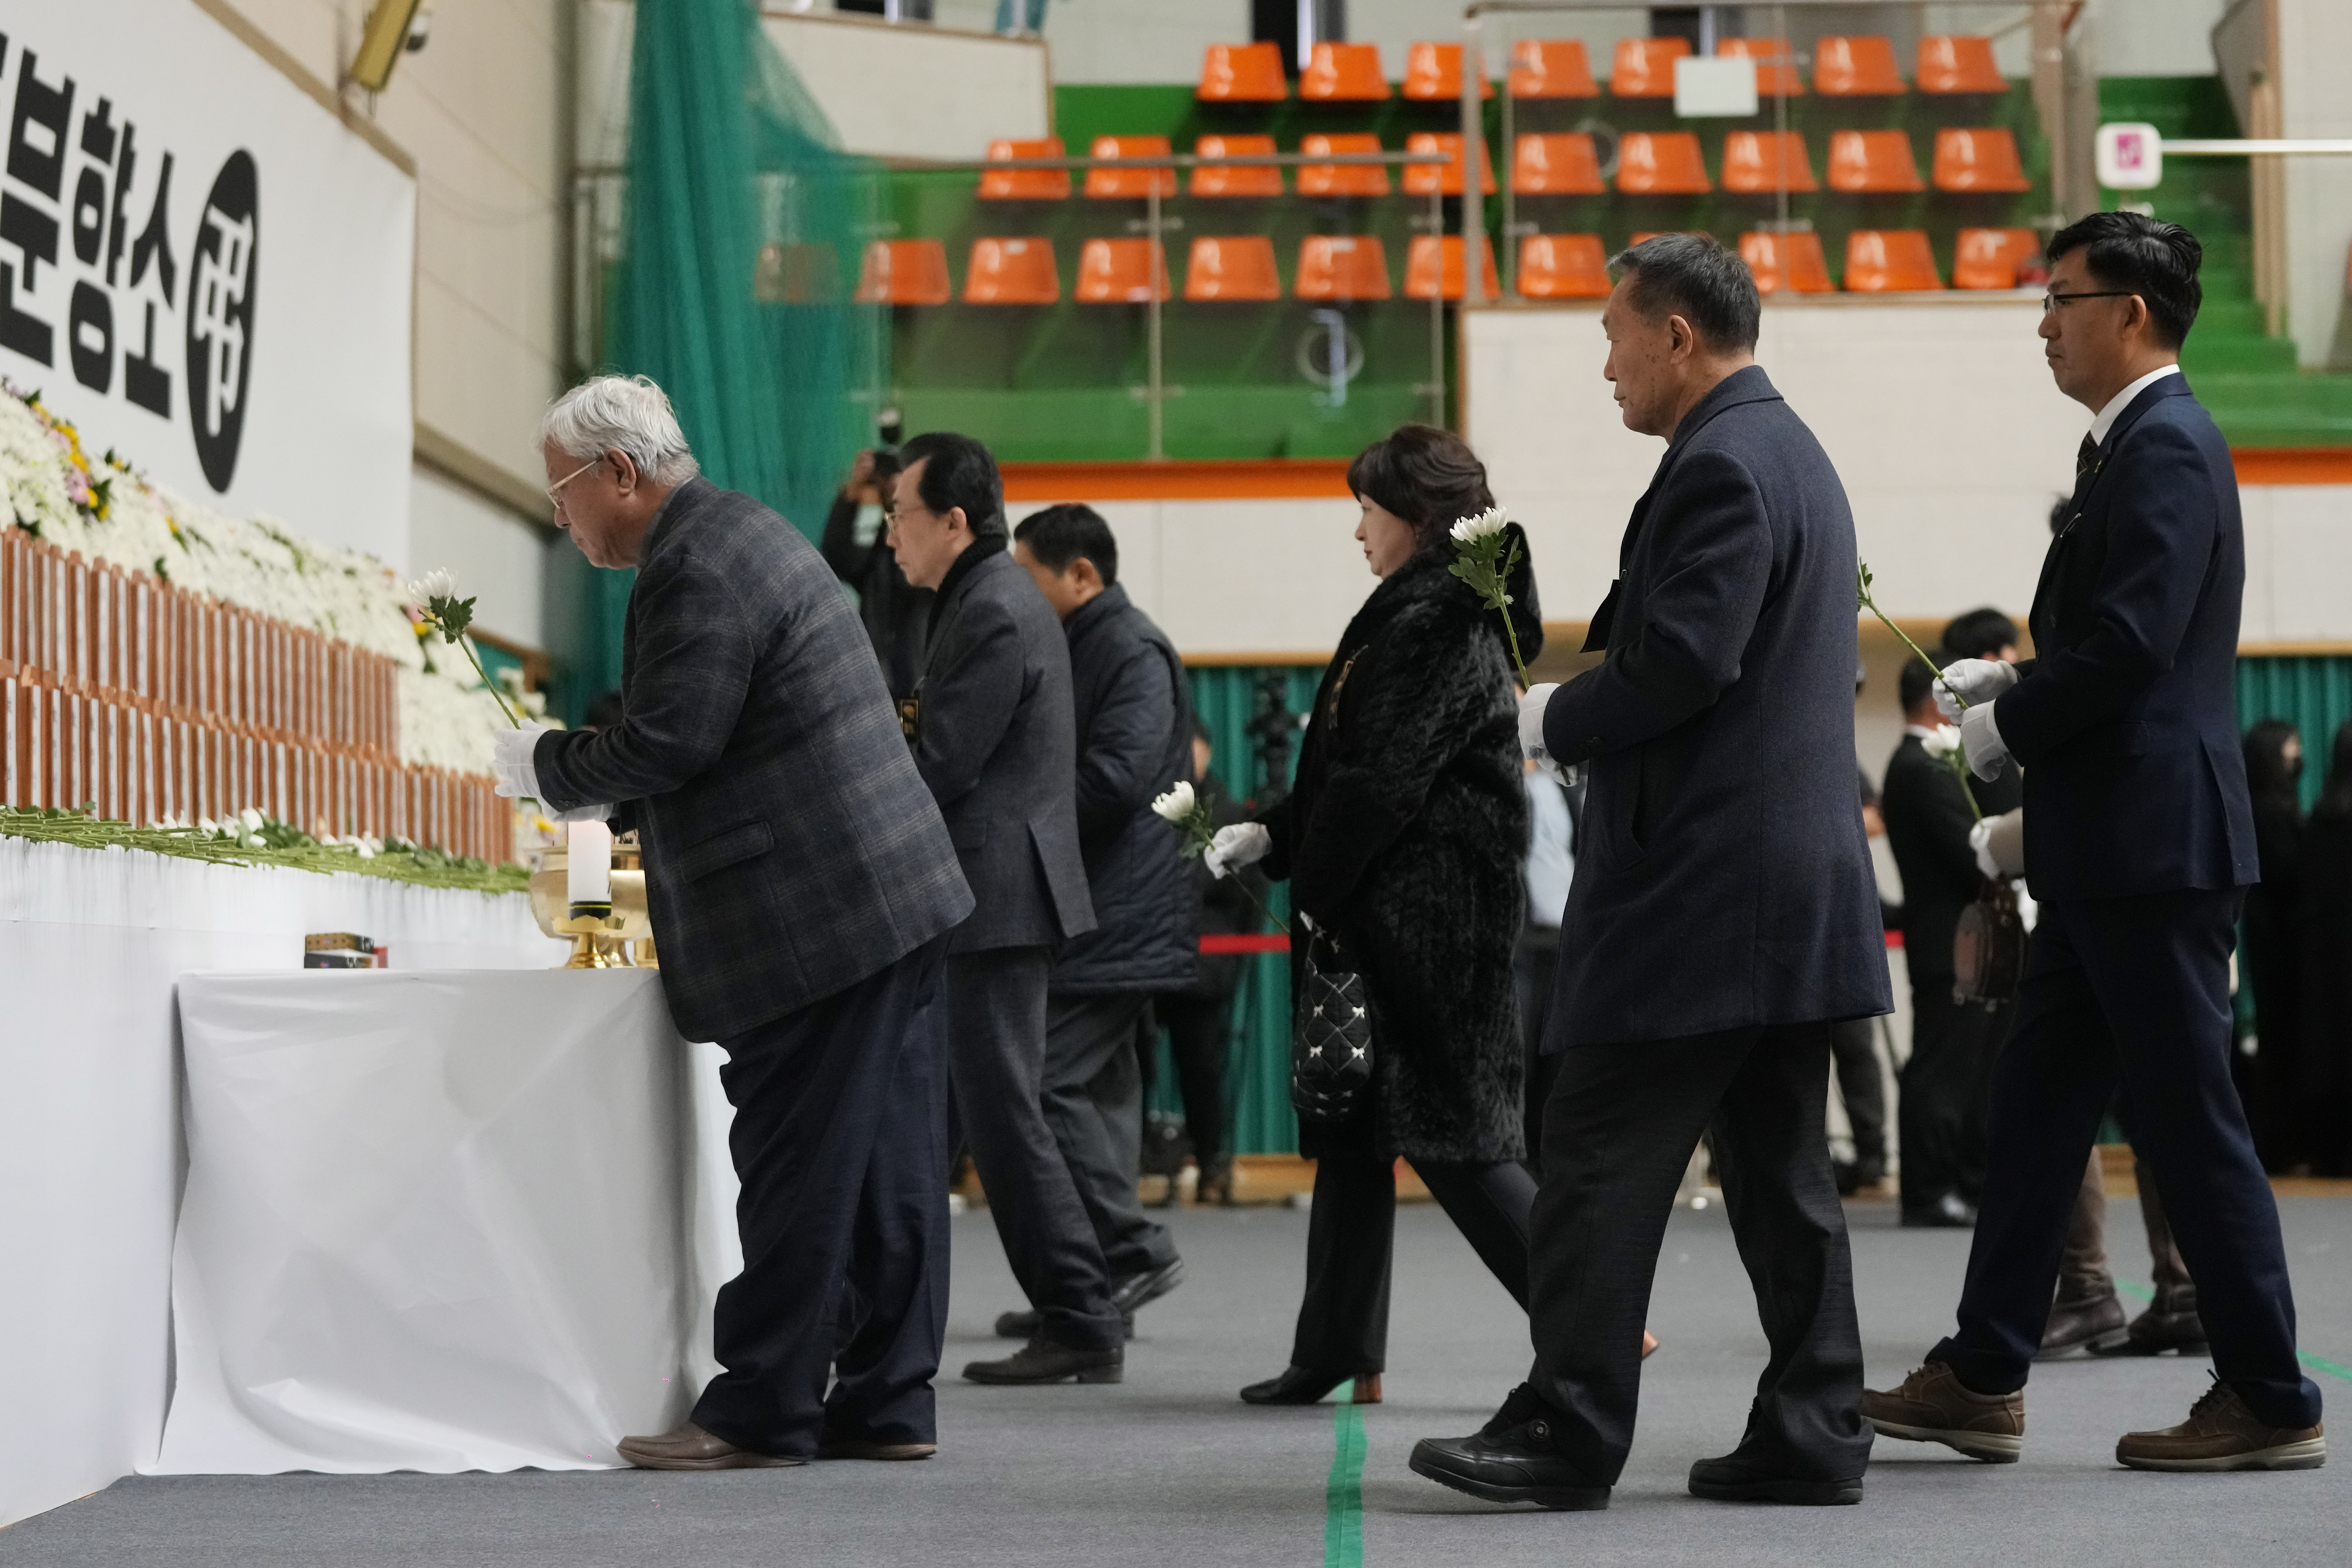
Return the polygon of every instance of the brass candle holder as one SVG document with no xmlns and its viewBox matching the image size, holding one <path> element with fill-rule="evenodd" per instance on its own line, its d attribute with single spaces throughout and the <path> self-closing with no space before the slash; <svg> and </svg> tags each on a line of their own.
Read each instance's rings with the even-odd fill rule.
<svg viewBox="0 0 2352 1568">
<path fill-rule="evenodd" d="M 561 969 L 599 969 L 617 967 L 657 967 L 647 905 L 641 849 L 633 833 L 615 841 L 611 879 L 612 901 L 608 904 L 573 903 L 568 900 L 568 852 L 562 845 L 545 850 L 530 883 L 530 905 L 537 923 L 546 936 L 572 938 L 572 951 Z"/>
</svg>

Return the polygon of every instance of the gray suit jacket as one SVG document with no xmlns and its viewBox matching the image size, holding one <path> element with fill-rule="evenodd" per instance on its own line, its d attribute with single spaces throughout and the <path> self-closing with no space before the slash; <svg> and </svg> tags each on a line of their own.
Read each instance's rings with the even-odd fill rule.
<svg viewBox="0 0 2352 1568">
<path fill-rule="evenodd" d="M 950 939 L 953 952 L 1057 944 L 1096 927 L 1076 820 L 1076 745 L 1070 666 L 1063 628 L 1034 582 L 996 541 L 982 541 L 956 563 L 936 603 L 923 675 L 910 707 L 914 762 L 935 798 L 978 906 Z"/>
<path fill-rule="evenodd" d="M 548 732 L 533 753 L 544 804 L 562 810 L 597 801 L 619 803 L 622 826 L 641 829 L 663 982 L 677 1027 L 689 1038 L 723 1040 L 846 988 L 953 927 L 973 906 L 940 814 L 908 757 L 869 640 L 830 570 L 796 528 L 758 501 L 697 479 L 673 491 L 650 529 L 626 611 L 623 670 L 624 721 L 597 732 Z"/>
</svg>

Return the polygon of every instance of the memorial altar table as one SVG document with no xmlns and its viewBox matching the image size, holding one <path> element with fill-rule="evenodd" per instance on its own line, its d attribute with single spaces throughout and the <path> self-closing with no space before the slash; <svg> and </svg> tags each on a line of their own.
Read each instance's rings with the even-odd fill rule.
<svg viewBox="0 0 2352 1568">
<path fill-rule="evenodd" d="M 153 1473 L 449 1471 L 606 1468 L 620 1436 L 667 1429 L 700 1390 L 714 1273 L 733 1259 L 697 1255 L 696 1195 L 731 1205 L 732 1192 L 710 1193 L 696 1168 L 709 1133 L 723 1148 L 725 1103 L 698 1109 L 696 1056 L 675 1031 L 655 971 L 313 972 L 186 975 L 180 981 L 188 1171 L 172 1266 L 176 1386 Z"/>
</svg>

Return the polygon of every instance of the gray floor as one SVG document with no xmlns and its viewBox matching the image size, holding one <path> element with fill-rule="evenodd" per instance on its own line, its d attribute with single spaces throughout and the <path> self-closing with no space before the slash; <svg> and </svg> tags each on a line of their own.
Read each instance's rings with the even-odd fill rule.
<svg viewBox="0 0 2352 1568">
<path fill-rule="evenodd" d="M 925 1465 L 825 1464 L 795 1470 L 718 1474 L 135 1479 L 0 1533 L 0 1564 L 277 1568 L 285 1565 L 579 1568 L 678 1563 L 699 1568 L 786 1563 L 1305 1565 L 1325 1561 L 1334 1412 L 1247 1410 L 1233 1390 L 1283 1365 L 1301 1272 L 1304 1214 L 1250 1210 L 1177 1214 L 1190 1281 L 1145 1314 L 1123 1386 L 1000 1390 L 942 1383 L 942 1456 Z M 1360 1561 L 1370 1564 L 1654 1563 L 1974 1565 L 2352 1563 L 2352 1449 L 2323 1471 L 2275 1476 L 2162 1477 L 2117 1470 L 2110 1457 L 2118 1432 L 2178 1421 L 2208 1378 L 2205 1362 L 2067 1362 L 2042 1368 L 2029 1391 L 2029 1451 L 2021 1465 L 1987 1468 L 1920 1445 L 1882 1443 L 1860 1509 L 1784 1510 L 1699 1503 L 1683 1490 L 1685 1467 L 1737 1436 L 1763 1347 L 1721 1210 L 1678 1215 L 1662 1259 L 1652 1322 L 1665 1345 L 1645 1372 L 1642 1431 L 1627 1474 L 1606 1514 L 1552 1515 L 1486 1507 L 1420 1480 L 1404 1465 L 1416 1436 L 1473 1430 L 1525 1370 L 1524 1323 L 1436 1209 L 1402 1211 L 1388 1403 L 1367 1412 Z M 1872 1381 L 1897 1380 L 1946 1326 L 1967 1251 L 1967 1233 L 1898 1231 L 1889 1205 L 1850 1209 Z M 2306 1350 L 2352 1366 L 2352 1199 L 2283 1199 Z M 959 1220 L 950 1369 L 998 1346 L 982 1336 L 1013 1292 L 984 1215 Z M 2115 1203 L 2117 1272 L 2146 1279 L 2135 1205 Z M 2323 1390 L 2352 1411 L 2352 1385 L 2322 1373 Z"/>
</svg>

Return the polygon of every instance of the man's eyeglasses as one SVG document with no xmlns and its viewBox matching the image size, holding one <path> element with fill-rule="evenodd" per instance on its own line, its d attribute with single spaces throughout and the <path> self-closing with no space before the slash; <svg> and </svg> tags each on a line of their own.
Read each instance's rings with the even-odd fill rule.
<svg viewBox="0 0 2352 1568">
<path fill-rule="evenodd" d="M 604 457 L 600 455 L 554 483 L 544 488 L 544 491 L 551 507 L 560 510 L 562 507 L 562 490 L 571 482 L 604 461 Z"/>
<path fill-rule="evenodd" d="M 2074 300 L 2091 299 L 2136 297 L 2137 290 L 2098 290 L 2066 293 L 2049 292 L 2043 295 L 2042 303 L 2044 313 L 2048 314 L 2065 303 Z"/>
</svg>

